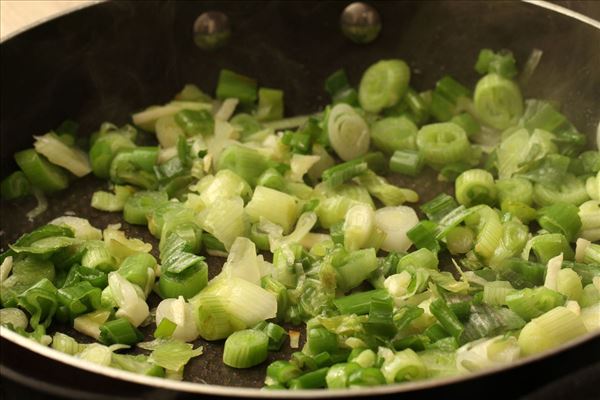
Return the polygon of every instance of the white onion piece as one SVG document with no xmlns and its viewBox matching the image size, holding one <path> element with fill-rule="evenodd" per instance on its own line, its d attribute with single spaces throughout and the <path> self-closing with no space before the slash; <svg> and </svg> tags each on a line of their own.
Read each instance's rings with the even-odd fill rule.
<svg viewBox="0 0 600 400">
<path fill-rule="evenodd" d="M 412 243 L 405 233 L 418 224 L 419 220 L 417 215 L 412 207 L 402 206 L 396 207 L 387 207 L 379 209 L 375 213 L 375 225 L 386 234 L 386 236 L 380 248 L 386 251 L 406 251 L 411 247 Z"/>
</svg>

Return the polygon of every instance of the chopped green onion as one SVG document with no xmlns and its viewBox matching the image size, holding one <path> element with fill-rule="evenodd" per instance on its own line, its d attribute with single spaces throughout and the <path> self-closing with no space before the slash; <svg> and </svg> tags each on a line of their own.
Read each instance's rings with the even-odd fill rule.
<svg viewBox="0 0 600 400">
<path fill-rule="evenodd" d="M 249 147 L 238 145 L 232 145 L 225 148 L 220 155 L 218 159 L 217 166 L 218 171 L 226 169 L 230 170 L 242 178 L 252 186 L 256 186 L 258 178 L 269 168 L 267 158 L 258 151 Z"/>
<path fill-rule="evenodd" d="M 123 210 L 125 204 L 128 199 L 135 191 L 132 187 L 116 185 L 114 189 L 114 194 L 109 192 L 101 191 L 94 192 L 92 197 L 91 204 L 92 207 L 99 210 L 113 212 Z"/>
<path fill-rule="evenodd" d="M 406 234 L 408 238 L 414 245 L 418 249 L 425 248 L 435 253 L 437 253 L 440 249 L 440 244 L 436 237 L 436 229 L 437 225 L 435 222 L 427 220 L 423 220 L 409 230 L 408 230 Z"/>
<path fill-rule="evenodd" d="M 460 337 L 464 329 L 463 325 L 461 323 L 456 316 L 448 306 L 443 299 L 437 299 L 430 304 L 429 309 L 432 315 L 434 315 L 439 322 L 446 331 L 456 338 Z"/>
<path fill-rule="evenodd" d="M 126 200 L 123 209 L 123 214 L 125 221 L 132 224 L 143 225 L 147 224 L 150 213 L 160 205 L 167 202 L 168 198 L 165 192 L 153 191 L 141 191 L 135 193 Z"/>
<path fill-rule="evenodd" d="M 251 104 L 255 102 L 257 98 L 257 85 L 255 80 L 226 69 L 222 69 L 220 72 L 216 92 L 216 97 L 221 100 L 229 98 L 238 98 L 242 104 Z"/>
<path fill-rule="evenodd" d="M 398 150 L 416 150 L 416 138 L 418 129 L 412 121 L 405 117 L 390 117 L 376 121 L 371 127 L 371 138 L 375 146 L 386 154 L 391 154 Z"/>
<path fill-rule="evenodd" d="M 405 202 L 416 202 L 420 199 L 417 193 L 409 189 L 405 189 L 388 183 L 386 179 L 377 175 L 369 170 L 359 176 L 358 179 L 359 183 L 368 190 L 370 194 L 378 199 L 386 206 L 397 206 Z"/>
<path fill-rule="evenodd" d="M 341 159 L 345 161 L 349 161 L 364 155 L 368 152 L 370 141 L 369 128 L 363 117 L 356 112 L 353 108 L 346 104 L 341 103 L 336 105 L 329 111 L 329 115 L 327 121 L 327 129 L 329 141 L 332 147 Z"/>
<path fill-rule="evenodd" d="M 64 168 L 72 173 L 76 176 L 81 177 L 89 174 L 92 170 L 88 156 L 82 150 L 65 144 L 53 132 L 48 134 L 35 137 L 34 147 L 36 152 L 46 157 L 52 163 Z"/>
<path fill-rule="evenodd" d="M 476 86 L 474 94 L 474 103 L 477 116 L 487 125 L 500 130 L 505 129 L 515 124 L 519 119 L 523 113 L 523 99 L 519 87 L 513 81 L 495 73 L 490 73 L 479 80 Z"/>
<path fill-rule="evenodd" d="M 188 137 L 192 137 L 198 135 L 206 136 L 214 134 L 215 129 L 215 124 L 213 116 L 208 110 L 191 110 L 185 109 L 178 112 L 174 115 L 174 120 Z M 181 139 L 178 135 L 178 141 Z"/>
<path fill-rule="evenodd" d="M 108 178 L 109 176 L 111 163 L 117 154 L 122 151 L 133 149 L 136 145 L 127 137 L 117 132 L 110 133 L 107 133 L 99 137 L 93 144 L 90 149 L 89 155 L 92 169 L 96 176 L 102 178 Z"/>
<path fill-rule="evenodd" d="M 298 207 L 297 200 L 293 197 L 287 194 L 262 186 L 257 186 L 251 200 L 244 209 L 251 219 L 256 222 L 262 217 L 281 226 L 285 232 L 289 232 L 298 218 Z"/>
<path fill-rule="evenodd" d="M 474 241 L 474 234 L 472 230 L 467 227 L 458 226 L 451 229 L 446 236 L 446 243 L 447 247 L 451 254 L 465 254 L 473 249 Z"/>
<path fill-rule="evenodd" d="M 557 307 L 536 318 L 529 322 L 521 331 L 519 335 L 518 341 L 522 351 L 526 355 L 536 354 L 558 346 L 577 337 L 586 333 L 586 329 L 581 318 L 571 311 L 564 307 Z"/>
<path fill-rule="evenodd" d="M 324 388 L 326 385 L 326 378 L 329 368 L 325 367 L 304 374 L 297 378 L 290 380 L 288 384 L 289 388 L 293 390 L 304 389 L 309 389 Z"/>
<path fill-rule="evenodd" d="M 544 287 L 539 287 L 532 289 L 523 289 L 506 295 L 505 300 L 507 306 L 513 311 L 526 320 L 530 320 L 558 306 L 564 305 L 565 301 L 565 297 L 558 292 Z"/>
<path fill-rule="evenodd" d="M 359 250 L 349 253 L 343 264 L 336 268 L 337 282 L 338 289 L 345 292 L 357 286 L 368 277 L 369 274 L 377 268 L 377 259 L 375 250 L 372 247 L 371 248 Z"/>
<path fill-rule="evenodd" d="M 385 295 L 386 291 L 383 289 L 378 289 L 369 291 L 356 293 L 349 295 L 336 298 L 333 302 L 341 314 L 357 314 L 359 315 L 368 313 L 372 299 L 378 297 Z"/>
<path fill-rule="evenodd" d="M 153 334 L 156 339 L 167 338 L 171 337 L 177 327 L 178 326 L 167 318 L 163 318 L 157 326 Z"/>
<path fill-rule="evenodd" d="M 2 180 L 0 187 L 0 193 L 3 199 L 10 200 L 19 198 L 24 197 L 32 193 L 31 185 L 24 172 L 20 171 L 15 171 Z"/>
<path fill-rule="evenodd" d="M 110 165 L 110 178 L 114 183 L 121 184 L 127 183 L 149 189 L 153 189 L 157 184 L 156 178 L 153 168 L 157 161 L 158 151 L 158 147 L 139 147 L 132 150 L 122 151 L 115 156 Z"/>
<path fill-rule="evenodd" d="M 561 233 L 566 237 L 568 241 L 574 241 L 582 225 L 582 222 L 578 214 L 579 209 L 575 205 L 564 203 L 557 203 L 539 210 L 538 224 L 550 233 Z"/>
<path fill-rule="evenodd" d="M 438 222 L 452 211 L 456 209 L 458 205 L 454 198 L 445 193 L 441 193 L 435 197 L 435 198 L 420 206 L 421 211 L 427 216 L 430 220 Z"/>
<path fill-rule="evenodd" d="M 425 162 L 434 167 L 438 167 L 463 160 L 467 157 L 470 150 L 470 146 L 465 131 L 459 126 L 453 123 L 438 123 L 434 124 L 426 125 L 420 129 L 417 135 L 417 145 L 419 150 L 423 155 Z"/>
<path fill-rule="evenodd" d="M 475 70 L 482 75 L 489 73 L 494 73 L 506 78 L 512 78 L 517 74 L 516 63 L 512 52 L 505 50 L 501 50 L 496 53 L 489 49 L 482 49 L 479 54 L 475 66 Z"/>
<path fill-rule="evenodd" d="M 236 332 L 229 336 L 226 340 L 223 355 L 223 362 L 230 367 L 239 368 L 248 368 L 259 364 L 266 360 L 269 338 L 264 332 L 250 329 Z"/>
<path fill-rule="evenodd" d="M 487 171 L 480 169 L 471 169 L 462 173 L 456 180 L 455 187 L 456 197 L 459 203 L 468 207 L 477 204 L 484 204 L 493 205 L 496 198 L 496 190 L 493 176 Z"/>
<path fill-rule="evenodd" d="M 351 179 L 362 174 L 368 170 L 368 166 L 366 162 L 357 159 L 336 165 L 323 171 L 322 176 L 323 181 L 331 188 L 334 188 Z"/>
<path fill-rule="evenodd" d="M 562 268 L 558 273 L 556 281 L 557 287 L 557 291 L 567 297 L 567 299 L 572 300 L 579 301 L 583 291 L 583 287 L 581 277 L 573 270 L 569 268 Z"/>
<path fill-rule="evenodd" d="M 256 113 L 256 118 L 260 121 L 275 120 L 279 120 L 283 118 L 284 110 L 283 98 L 284 94 L 281 90 L 265 88 L 260 88 L 258 91 L 258 107 Z"/>
<path fill-rule="evenodd" d="M 179 101 L 173 101 L 161 106 L 152 106 L 143 111 L 133 114 L 132 117 L 134 124 L 145 130 L 152 132 L 155 130 L 156 122 L 162 117 L 169 116 L 173 116 L 178 112 L 182 110 L 191 110 L 195 111 L 206 110 L 211 110 L 213 105 L 209 102 L 203 102 L 183 100 Z"/>
<path fill-rule="evenodd" d="M 116 344 L 121 344 L 132 345 L 144 339 L 142 333 L 135 328 L 126 318 L 119 318 L 105 323 L 100 328 L 100 336 L 99 338 L 101 342 L 107 345 Z"/>
<path fill-rule="evenodd" d="M 291 380 L 301 375 L 302 371 L 296 366 L 290 362 L 281 360 L 277 360 L 272 363 L 268 366 L 266 371 L 267 377 L 280 384 L 285 385 Z"/>
<path fill-rule="evenodd" d="M 43 156 L 39 154 L 33 149 L 27 149 L 14 154 L 15 160 L 29 181 L 33 186 L 46 192 L 51 192 L 65 189 L 68 185 L 68 176 L 62 169 L 48 162 Z"/>
<path fill-rule="evenodd" d="M 470 115 L 472 114 L 465 113 L 461 113 L 451 118 L 449 122 L 455 123 L 457 125 L 463 128 L 468 137 L 471 138 L 481 131 L 481 127 L 477 120 Z"/>
<path fill-rule="evenodd" d="M 421 171 L 424 165 L 424 159 L 421 152 L 409 150 L 396 150 L 393 154 L 389 162 L 389 168 L 391 171 L 410 176 L 417 176 Z"/>
<path fill-rule="evenodd" d="M 395 105 L 405 94 L 408 89 L 410 77 L 410 70 L 407 64 L 403 60 L 394 59 L 390 60 L 382 60 L 370 66 L 364 73 L 361 80 L 359 88 L 359 100 L 363 109 L 373 113 L 377 113 L 383 109 Z"/>
</svg>

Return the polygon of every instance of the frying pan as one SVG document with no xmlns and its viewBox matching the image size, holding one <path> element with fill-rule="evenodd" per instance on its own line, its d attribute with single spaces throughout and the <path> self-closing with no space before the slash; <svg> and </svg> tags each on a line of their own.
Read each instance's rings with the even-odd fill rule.
<svg viewBox="0 0 600 400">
<path fill-rule="evenodd" d="M 472 66 L 480 48 L 510 48 L 521 65 L 534 47 L 543 50 L 542 61 L 524 90 L 525 96 L 557 100 L 577 127 L 588 134 L 592 145 L 600 115 L 600 23 L 551 3 L 438 1 L 370 2 L 381 14 L 383 28 L 377 39 L 368 45 L 356 45 L 341 34 L 339 27 L 340 14 L 348 2 L 268 1 L 145 2 L 121 1 L 98 4 L 51 20 L 5 40 L 1 45 L 1 80 L 0 157 L 2 177 L 15 169 L 12 153 L 31 146 L 31 135 L 44 133 L 69 117 L 80 122 L 80 132 L 92 132 L 105 120 L 124 125 L 132 111 L 167 101 L 189 81 L 209 92 L 213 91 L 220 68 L 229 68 L 258 79 L 261 84 L 285 90 L 287 116 L 313 112 L 329 102 L 322 86 L 327 75 L 342 66 L 355 84 L 366 67 L 379 59 L 397 57 L 407 60 L 414 72 L 411 82 L 417 89 L 430 88 L 444 72 L 471 86 L 477 78 Z M 205 353 L 187 365 L 184 383 L 150 378 L 91 364 L 57 353 L 2 328 L 0 359 L 2 375 L 41 390 L 75 398 L 189 398 L 201 395 L 241 397 L 279 397 L 278 393 L 259 391 L 267 363 L 249 370 L 235 371 L 221 364 L 222 343 L 196 342 L 204 346 Z M 554 350 L 509 366 L 462 377 L 348 391 L 310 391 L 285 393 L 290 397 L 338 397 L 392 394 L 396 398 L 418 395 L 424 398 L 470 397 L 478 393 L 510 396 L 522 395 L 570 371 L 599 363 L 600 335 L 588 335 Z M 0 247 L 5 248 L 20 235 L 66 212 L 73 212 L 99 226 L 122 221 L 119 215 L 99 212 L 89 207 L 91 194 L 106 184 L 91 176 L 74 182 L 69 189 L 51 197 L 49 210 L 31 223 L 24 214 L 34 206 L 33 199 L 0 203 Z M 197 16 L 210 10 L 221 11 L 228 17 L 233 34 L 222 49 L 207 51 L 196 46 L 191 31 Z M 450 188 L 439 183 L 432 176 L 415 180 L 394 178 L 396 183 L 416 189 L 425 201 Z M 145 229 L 124 224 L 128 234 L 156 243 Z M 224 260 L 209 257 L 210 275 L 215 276 Z M 589 3 L 591 13 L 600 13 L 597 4 Z M 271 356 L 271 360 L 289 356 L 285 352 Z"/>
</svg>

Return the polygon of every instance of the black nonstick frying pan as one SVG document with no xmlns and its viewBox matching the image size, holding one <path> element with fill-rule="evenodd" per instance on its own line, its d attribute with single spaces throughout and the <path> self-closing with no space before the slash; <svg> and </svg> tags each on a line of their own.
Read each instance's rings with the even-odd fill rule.
<svg viewBox="0 0 600 400">
<path fill-rule="evenodd" d="M 339 16 L 349 2 L 315 1 L 164 1 L 117 1 L 99 4 L 56 18 L 1 42 L 1 84 L 0 151 L 2 178 L 16 168 L 11 158 L 14 152 L 31 146 L 33 134 L 45 133 L 69 117 L 78 121 L 82 132 L 93 132 L 104 120 L 124 125 L 132 112 L 167 100 L 189 81 L 212 93 L 219 70 L 226 67 L 257 78 L 263 84 L 285 90 L 287 116 L 313 112 L 328 103 L 322 82 L 333 71 L 343 66 L 355 84 L 366 67 L 382 58 L 405 58 L 415 73 L 411 82 L 417 89 L 432 87 L 439 76 L 447 72 L 470 86 L 477 80 L 472 65 L 480 48 L 510 48 L 522 64 L 534 47 L 543 51 L 542 61 L 524 90 L 526 96 L 558 100 L 577 127 L 595 143 L 600 111 L 600 23 L 550 3 L 490 1 L 443 1 L 369 2 L 381 14 L 382 28 L 378 38 L 368 45 L 356 45 L 340 32 Z M 260 391 L 266 364 L 249 370 L 236 371 L 221 364 L 222 344 L 199 341 L 206 352 L 188 365 L 184 382 L 154 379 L 88 364 L 43 347 L 2 328 L 1 334 L 0 369 L 3 376 L 41 390 L 75 398 L 195 398 L 199 395 L 242 397 L 279 397 L 277 393 Z M 288 392 L 287 396 L 312 397 L 391 395 L 397 398 L 418 396 L 424 398 L 515 397 L 528 393 L 570 372 L 587 367 L 598 374 L 600 358 L 600 335 L 589 335 L 548 353 L 503 368 L 463 377 L 350 391 Z M 5 248 L 20 235 L 70 210 L 99 226 L 122 221 L 119 215 L 102 213 L 89 207 L 91 194 L 104 184 L 98 179 L 89 176 L 76 182 L 66 191 L 51 197 L 49 211 L 30 223 L 24 214 L 34 206 L 33 199 L 0 204 L 0 247 Z M 210 52 L 197 47 L 192 26 L 201 13 L 212 10 L 224 12 L 232 29 L 226 46 Z M 418 191 L 425 201 L 448 188 L 431 179 L 395 180 Z M 125 225 L 127 233 L 154 242 L 145 229 Z M 212 276 L 220 269 L 224 259 L 208 258 Z M 599 3 L 589 2 L 589 15 L 600 14 Z"/>
</svg>

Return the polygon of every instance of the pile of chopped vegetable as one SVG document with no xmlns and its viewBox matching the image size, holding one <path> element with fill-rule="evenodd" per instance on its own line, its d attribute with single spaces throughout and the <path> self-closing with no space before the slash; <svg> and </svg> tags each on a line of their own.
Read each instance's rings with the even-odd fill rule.
<svg viewBox="0 0 600 400">
<path fill-rule="evenodd" d="M 34 194 L 41 204 L 28 215 L 33 219 L 45 209 L 45 194 L 67 189 L 72 178 L 91 174 L 109 181 L 109 190 L 94 192 L 91 207 L 108 212 L 122 212 L 125 223 L 147 226 L 159 247 L 127 236 L 118 224 L 99 230 L 83 218 L 63 216 L 24 235 L 1 254 L 1 325 L 75 357 L 137 373 L 182 379 L 185 363 L 203 352 L 189 343 L 199 338 L 224 341 L 223 363 L 235 369 L 256 366 L 286 345 L 298 349 L 289 360 L 278 360 L 267 366 L 266 389 L 353 388 L 463 374 L 505 364 L 556 347 L 600 327 L 600 152 L 586 149 L 586 139 L 551 100 L 523 99 L 513 54 L 483 49 L 474 68 L 481 76 L 473 91 L 448 75 L 439 80 L 431 91 L 417 92 L 410 84 L 410 68 L 400 59 L 382 60 L 367 68 L 356 90 L 342 69 L 330 75 L 324 86 L 333 101 L 321 113 L 284 119 L 283 91 L 257 86 L 257 81 L 226 69 L 220 72 L 215 99 L 189 84 L 169 102 L 132 115 L 133 124 L 120 127 L 105 122 L 89 139 L 87 153 L 73 121 L 35 139 L 34 147 L 14 154 L 20 170 L 2 180 L 1 197 L 11 200 Z M 436 170 L 440 181 L 455 182 L 455 197 L 445 192 L 417 207 L 419 193 L 393 184 L 388 179 L 400 175 L 417 179 L 425 168 Z M 54 320 L 98 341 L 85 345 L 62 333 L 45 334 Z M 211 279 L 202 253 L 226 257 L 221 272 Z M 145 147 L 135 143 L 139 131 L 154 132 L 159 145 Z M 145 343 L 139 327 L 155 324 L 153 341 Z M 118 352 L 133 345 L 151 352 L 134 355 Z M 152 311 L 146 299 L 152 292 L 163 299 Z M 302 341 L 290 326 L 306 326 Z M 519 75 L 521 83 L 533 72 L 528 69 Z"/>
</svg>

